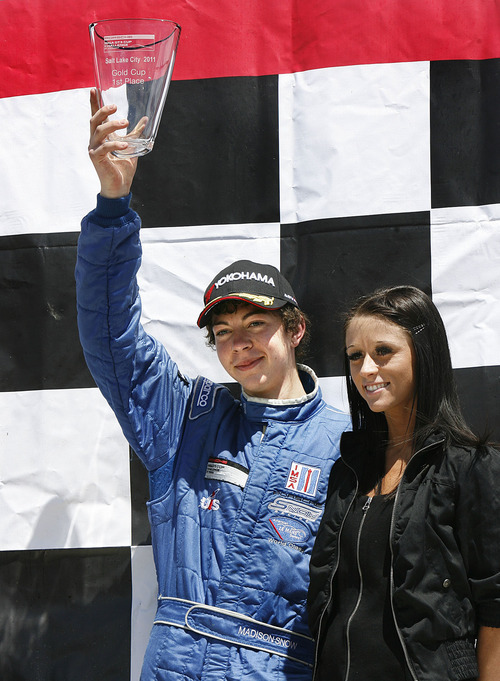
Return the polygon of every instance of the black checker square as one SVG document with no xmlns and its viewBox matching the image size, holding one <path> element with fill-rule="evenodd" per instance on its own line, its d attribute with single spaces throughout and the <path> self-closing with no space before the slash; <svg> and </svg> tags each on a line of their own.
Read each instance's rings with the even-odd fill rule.
<svg viewBox="0 0 500 681">
<path fill-rule="evenodd" d="M 136 546 L 151 545 L 151 531 L 146 504 L 150 497 L 149 490 L 149 479 L 147 470 L 133 450 L 129 447 L 130 457 L 130 483 L 132 523 L 132 546 Z"/>
<path fill-rule="evenodd" d="M 328 219 L 281 226 L 281 266 L 283 273 L 291 282 L 301 306 L 311 319 L 312 325 L 311 357 L 307 359 L 319 376 L 339 376 L 343 375 L 342 352 L 342 315 L 356 298 L 384 286 L 407 284 L 416 285 L 431 294 L 430 217 L 428 212 L 381 215 Z"/>
<path fill-rule="evenodd" d="M 500 59 L 480 60 L 434 61 L 430 65 L 431 194 L 432 208 L 486 205 L 500 202 Z"/>
<path fill-rule="evenodd" d="M 130 650 L 131 640 L 130 617 L 132 589 L 129 546 L 124 548 L 74 549 L 0 552 L 0 678 L 4 681 L 121 681 L 130 678 Z"/>
<path fill-rule="evenodd" d="M 76 298 L 74 272 L 76 257 L 77 233 L 55 233 L 8 236 L 0 238 L 0 305 L 1 313 L 0 336 L 0 391 L 13 391 L 91 387 L 96 386 L 86 365 L 79 340 L 76 318 Z"/>
<path fill-rule="evenodd" d="M 454 369 L 454 375 L 458 390 L 463 413 L 466 421 L 473 431 L 481 436 L 486 435 L 494 442 L 500 443 L 500 422 L 498 417 L 500 400 L 500 366 L 482 366 Z"/>
<path fill-rule="evenodd" d="M 144 227 L 154 227 L 221 224 L 241 224 L 271 222 L 279 222 L 279 150 L 278 117 L 278 76 L 273 76 L 222 78 L 188 81 L 174 81 L 171 86 L 158 136 L 152 153 L 140 159 L 133 187 L 133 207 L 140 213 Z"/>
</svg>

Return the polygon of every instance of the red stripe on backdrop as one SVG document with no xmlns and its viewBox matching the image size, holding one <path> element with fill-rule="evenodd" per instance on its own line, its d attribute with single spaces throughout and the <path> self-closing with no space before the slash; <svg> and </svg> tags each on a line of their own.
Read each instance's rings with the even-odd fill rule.
<svg viewBox="0 0 500 681">
<path fill-rule="evenodd" d="M 0 56 L 1 62 L 0 96 L 24 95 L 90 86 L 94 83 L 87 25 L 97 19 L 130 16 L 149 16 L 173 19 L 182 25 L 181 41 L 174 76 L 178 80 L 231 76 L 282 73 L 339 65 L 450 59 L 482 59 L 500 56 L 500 21 L 497 0 L 389 0 L 189 0 L 114 0 L 40 0 L 0 0 Z"/>
</svg>

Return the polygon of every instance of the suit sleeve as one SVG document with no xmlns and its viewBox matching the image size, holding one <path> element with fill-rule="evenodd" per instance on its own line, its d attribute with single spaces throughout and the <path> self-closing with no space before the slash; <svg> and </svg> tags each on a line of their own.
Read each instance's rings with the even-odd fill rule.
<svg viewBox="0 0 500 681">
<path fill-rule="evenodd" d="M 148 469 L 152 470 L 167 462 L 177 449 L 186 407 L 193 383 L 181 375 L 177 367 L 161 344 L 146 333 L 140 322 L 141 304 L 136 276 L 140 266 L 142 252 L 139 235 L 140 217 L 129 207 L 130 197 L 112 200 L 98 196 L 97 208 L 84 218 L 78 244 L 75 275 L 79 334 L 86 361 L 96 383 L 113 410 L 129 443 Z"/>
</svg>

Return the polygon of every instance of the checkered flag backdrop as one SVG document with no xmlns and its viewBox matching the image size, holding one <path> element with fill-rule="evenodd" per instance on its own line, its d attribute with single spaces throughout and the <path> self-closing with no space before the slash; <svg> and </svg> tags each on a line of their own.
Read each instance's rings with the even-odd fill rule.
<svg viewBox="0 0 500 681">
<path fill-rule="evenodd" d="M 163 342 L 185 373 L 229 381 L 196 326 L 204 287 L 217 271 L 239 257 L 269 262 L 283 269 L 313 323 L 313 344 L 308 362 L 318 374 L 327 401 L 347 409 L 342 381 L 340 315 L 354 298 L 381 285 L 410 283 L 430 292 L 445 321 L 464 411 L 471 426 L 500 440 L 498 406 L 500 387 L 500 20 L 494 0 L 426 3 L 416 0 L 298 0 L 192 0 L 123 0 L 119 3 L 66 0 L 0 0 L 1 38 L 0 118 L 3 126 L 0 207 L 0 678 L 4 681 L 110 681 L 137 680 L 155 606 L 156 588 L 145 505 L 148 494 L 147 478 L 85 366 L 77 335 L 73 273 L 80 218 L 94 207 L 99 184 L 87 156 L 89 89 L 94 82 L 87 25 L 94 20 L 122 16 L 151 16 L 173 19 L 183 26 L 177 60 L 157 143 L 151 154 L 139 160 L 132 203 L 143 219 L 144 260 L 140 278 L 146 328 Z"/>
</svg>

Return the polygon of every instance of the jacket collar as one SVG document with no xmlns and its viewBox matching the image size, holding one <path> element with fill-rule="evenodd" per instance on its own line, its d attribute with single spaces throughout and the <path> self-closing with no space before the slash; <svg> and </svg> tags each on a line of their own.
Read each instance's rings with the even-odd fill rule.
<svg viewBox="0 0 500 681">
<path fill-rule="evenodd" d="M 359 431 L 347 431 L 342 434 L 340 447 L 342 460 L 357 473 L 363 466 L 368 457 L 373 457 L 376 453 L 376 449 L 373 442 L 373 438 L 368 431 L 361 430 Z M 413 455 L 408 465 L 413 464 L 414 461 L 422 460 L 426 461 L 429 454 L 435 451 L 436 447 L 444 442 L 444 434 L 438 430 L 428 437 L 422 448 Z"/>
</svg>

